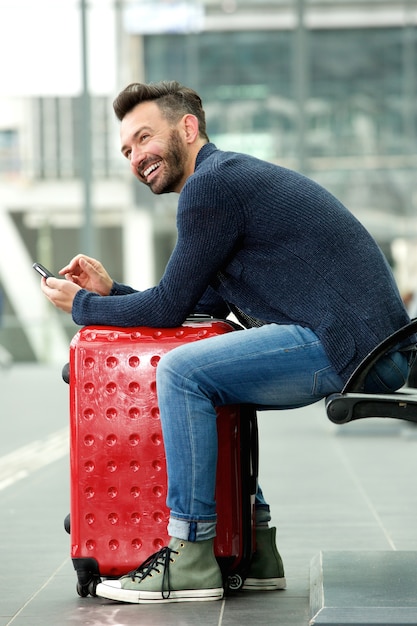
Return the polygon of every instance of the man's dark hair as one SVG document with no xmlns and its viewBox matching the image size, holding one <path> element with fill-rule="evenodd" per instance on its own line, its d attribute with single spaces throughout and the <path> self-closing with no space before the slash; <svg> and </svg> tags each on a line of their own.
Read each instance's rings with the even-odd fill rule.
<svg viewBox="0 0 417 626">
<path fill-rule="evenodd" d="M 199 127 L 199 136 L 209 141 L 206 129 L 205 113 L 203 109 L 201 99 L 195 91 L 182 85 L 176 81 L 162 81 L 157 83 L 144 84 L 140 83 L 132 83 L 122 90 L 113 102 L 113 106 L 116 116 L 120 121 L 137 105 L 146 101 L 155 101 L 164 116 L 169 122 L 174 124 L 182 117 L 187 114 L 192 114 L 198 119 Z"/>
</svg>

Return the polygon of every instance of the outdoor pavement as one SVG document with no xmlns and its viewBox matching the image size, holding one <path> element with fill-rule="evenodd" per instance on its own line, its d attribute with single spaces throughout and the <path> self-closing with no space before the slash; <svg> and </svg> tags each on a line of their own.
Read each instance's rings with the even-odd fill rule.
<svg viewBox="0 0 417 626">
<path fill-rule="evenodd" d="M 220 602 L 144 606 L 118 604 L 98 598 L 80 598 L 76 592 L 76 578 L 69 555 L 70 541 L 63 528 L 63 520 L 69 509 L 68 408 L 68 386 L 62 382 L 60 368 L 15 364 L 8 370 L 0 369 L 1 420 L 0 425 L 0 626 L 140 625 L 223 626 L 238 624 L 305 626 L 309 623 L 310 563 L 323 551 L 417 551 L 417 493 L 415 487 L 417 460 L 417 427 L 392 420 L 369 420 L 337 427 L 328 421 L 322 403 L 301 410 L 259 413 L 260 449 L 260 484 L 272 507 L 273 523 L 278 529 L 278 545 L 286 567 L 287 590 L 259 593 L 239 592 Z"/>
</svg>

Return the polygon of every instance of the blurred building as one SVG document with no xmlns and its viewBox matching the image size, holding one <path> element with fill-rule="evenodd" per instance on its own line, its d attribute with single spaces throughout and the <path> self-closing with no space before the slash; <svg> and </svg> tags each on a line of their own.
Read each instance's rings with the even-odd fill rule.
<svg viewBox="0 0 417 626">
<path fill-rule="evenodd" d="M 301 171 L 328 187 L 361 219 L 377 239 L 390 261 L 392 240 L 417 238 L 416 202 L 417 136 L 417 0 L 214 0 L 190 1 L 148 0 L 114 0 L 116 83 L 115 92 L 102 94 L 40 95 L 0 101 L 0 213 L 7 217 L 2 222 L 3 238 L 6 228 L 19 237 L 18 258 L 38 260 L 57 270 L 81 249 L 99 256 L 115 279 L 143 288 L 158 280 L 175 240 L 176 196 L 156 197 L 134 180 L 118 151 L 118 131 L 111 105 L 114 95 L 129 82 L 175 79 L 199 91 L 205 104 L 210 138 L 221 148 L 243 151 Z M 23 305 L 0 262 L 0 283 L 6 296 L 0 340 L 18 359 L 42 358 L 42 351 L 27 331 L 31 323 L 22 312 Z M 94 242 L 85 238 L 86 202 L 91 202 Z M 68 339 L 76 330 L 66 316 L 54 316 Z M 86 114 L 89 120 L 88 142 L 84 130 Z"/>
</svg>

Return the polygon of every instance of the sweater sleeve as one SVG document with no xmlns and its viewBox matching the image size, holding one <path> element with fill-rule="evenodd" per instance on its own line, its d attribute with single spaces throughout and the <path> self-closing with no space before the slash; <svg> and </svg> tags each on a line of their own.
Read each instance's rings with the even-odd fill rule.
<svg viewBox="0 0 417 626">
<path fill-rule="evenodd" d="M 110 297 L 104 297 L 81 289 L 75 296 L 72 312 L 74 322 L 80 325 L 96 325 L 172 327 L 180 325 L 195 308 L 212 281 L 231 255 L 239 237 L 239 221 L 238 212 L 226 202 L 223 195 L 211 185 L 204 184 L 201 180 L 197 186 L 188 180 L 180 196 L 177 219 L 178 234 L 177 243 L 167 265 L 164 275 L 158 285 L 144 291 L 135 291 L 125 286 L 115 284 Z"/>
<path fill-rule="evenodd" d="M 136 290 L 131 287 L 115 281 L 114 280 L 112 288 L 109 295 L 111 296 L 120 295 L 126 295 L 132 293 L 134 293 L 138 290 Z"/>
</svg>

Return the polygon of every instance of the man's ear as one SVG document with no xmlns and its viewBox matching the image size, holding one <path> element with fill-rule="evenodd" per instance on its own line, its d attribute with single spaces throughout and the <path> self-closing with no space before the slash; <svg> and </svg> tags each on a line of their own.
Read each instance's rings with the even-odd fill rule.
<svg viewBox="0 0 417 626">
<path fill-rule="evenodd" d="M 185 136 L 187 143 L 193 143 L 199 136 L 199 126 L 197 117 L 191 114 L 186 114 L 182 119 L 182 123 Z"/>
</svg>

